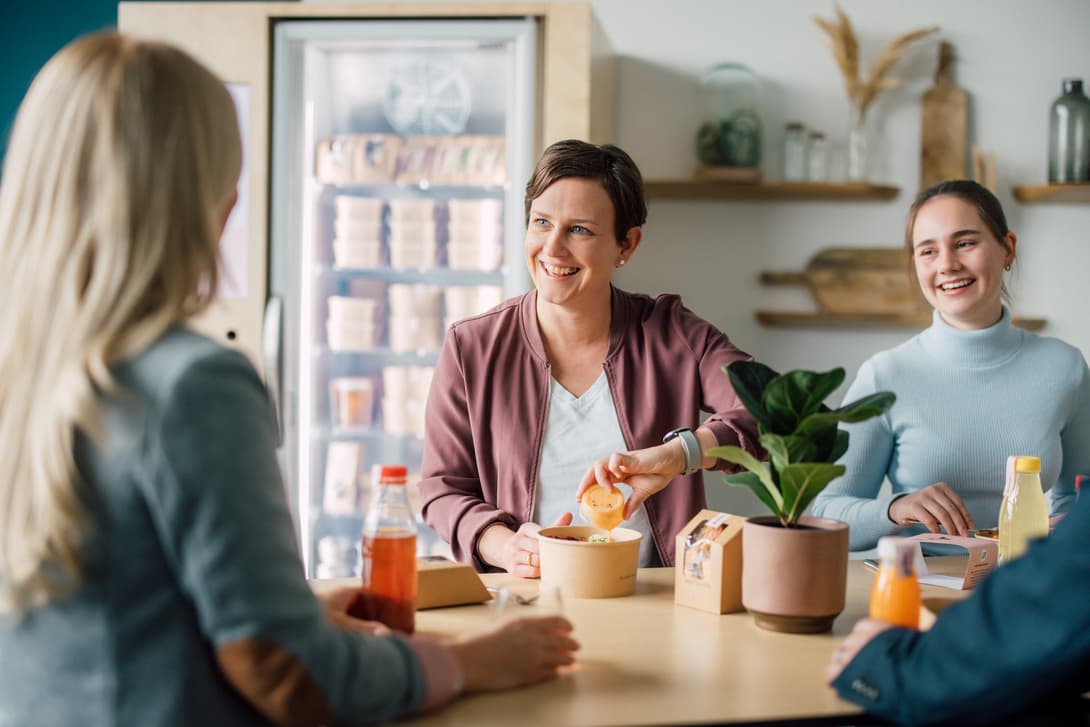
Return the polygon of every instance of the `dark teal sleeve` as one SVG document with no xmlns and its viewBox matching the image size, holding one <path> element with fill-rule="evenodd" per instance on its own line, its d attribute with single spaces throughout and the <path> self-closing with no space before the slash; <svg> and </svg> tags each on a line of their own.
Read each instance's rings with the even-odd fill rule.
<svg viewBox="0 0 1090 727">
<path fill-rule="evenodd" d="M 150 470 L 145 478 L 146 497 L 166 554 L 180 586 L 191 600 L 202 631 L 212 646 L 256 636 L 277 643 L 303 661 L 343 724 L 384 721 L 413 710 L 424 701 L 425 687 L 418 662 L 406 640 L 398 638 L 372 638 L 333 629 L 304 578 L 289 509 L 275 454 L 276 427 L 266 390 L 246 358 L 233 350 L 220 349 L 189 364 L 174 383 L 148 437 Z"/>
<path fill-rule="evenodd" d="M 985 724 L 1029 711 L 1049 723 L 1043 712 L 1068 712 L 1090 685 L 1090 498 L 1080 500 L 1048 539 L 1036 542 L 1026 555 L 991 574 L 967 600 L 945 609 L 930 631 L 920 633 L 899 628 L 883 632 L 865 647 L 832 684 L 840 695 L 863 706 L 869 712 L 904 724 Z"/>
</svg>

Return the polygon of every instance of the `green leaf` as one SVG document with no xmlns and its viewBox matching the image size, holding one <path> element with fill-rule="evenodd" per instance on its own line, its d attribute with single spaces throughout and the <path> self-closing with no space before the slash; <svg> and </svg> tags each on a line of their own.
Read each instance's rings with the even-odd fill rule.
<svg viewBox="0 0 1090 727">
<path fill-rule="evenodd" d="M 787 523 L 796 523 L 815 496 L 821 492 L 831 481 L 844 474 L 845 466 L 827 463 L 791 464 L 780 473 L 783 490 L 783 509 L 786 513 Z"/>
<path fill-rule="evenodd" d="M 727 445 L 706 450 L 705 454 L 723 459 L 743 467 L 756 475 L 771 499 L 776 505 L 777 510 L 782 509 L 783 499 L 771 476 L 767 465 L 745 450 L 733 445 Z"/>
<path fill-rule="evenodd" d="M 843 382 L 845 374 L 844 369 L 838 368 L 822 373 L 800 370 L 793 370 L 769 382 L 762 395 L 762 404 L 773 421 L 772 431 L 781 434 L 789 434 L 797 428 L 800 422 L 808 416 L 824 409 L 823 400 Z"/>
<path fill-rule="evenodd" d="M 776 378 L 777 374 L 774 370 L 763 364 L 753 361 L 735 361 L 723 369 L 729 377 L 733 388 L 745 407 L 759 424 L 769 430 L 772 422 L 762 403 L 762 395 L 769 382 Z"/>
<path fill-rule="evenodd" d="M 744 486 L 749 488 L 771 513 L 782 520 L 784 516 L 782 509 L 770 495 L 764 483 L 756 473 L 749 471 L 745 471 L 723 476 L 727 484 L 734 486 Z"/>
<path fill-rule="evenodd" d="M 838 430 L 834 445 L 826 461 L 835 462 L 841 458 L 848 449 L 849 443 L 849 432 L 842 430 Z"/>
<path fill-rule="evenodd" d="M 780 486 L 782 494 L 783 505 L 782 507 L 783 513 L 781 518 L 785 525 L 790 521 L 790 514 L 793 504 L 797 501 L 800 483 L 797 477 L 792 474 L 797 472 L 799 467 L 804 466 L 798 464 L 785 466 L 780 472 Z"/>
<path fill-rule="evenodd" d="M 794 462 L 796 463 L 801 462 L 816 461 L 818 455 L 818 451 L 813 440 L 806 438 L 792 435 L 783 438 L 789 453 L 789 463 Z"/>
<path fill-rule="evenodd" d="M 814 433 L 810 438 L 815 450 L 815 456 L 811 459 L 806 461 L 819 462 L 833 462 L 834 458 L 831 455 L 836 445 L 839 430 L 835 423 Z"/>
<path fill-rule="evenodd" d="M 759 441 L 762 447 L 769 453 L 773 471 L 781 470 L 785 466 L 795 460 L 784 437 L 770 432 L 767 432 L 760 435 Z"/>
<path fill-rule="evenodd" d="M 839 421 L 851 423 L 863 421 L 887 412 L 895 402 L 896 398 L 895 394 L 887 391 L 875 393 L 857 400 L 849 404 L 843 405 L 831 413 L 838 415 Z"/>
<path fill-rule="evenodd" d="M 878 392 L 831 411 L 813 414 L 807 417 L 799 424 L 796 434 L 811 437 L 839 422 L 854 423 L 861 422 L 884 413 L 892 406 L 896 398 L 892 392 Z"/>
</svg>

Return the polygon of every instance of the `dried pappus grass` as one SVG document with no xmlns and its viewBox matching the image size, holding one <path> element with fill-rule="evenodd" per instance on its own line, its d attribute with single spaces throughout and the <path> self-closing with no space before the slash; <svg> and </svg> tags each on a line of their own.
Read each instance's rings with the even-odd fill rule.
<svg viewBox="0 0 1090 727">
<path fill-rule="evenodd" d="M 895 64 L 902 58 L 908 47 L 916 41 L 939 30 L 939 26 L 930 26 L 911 31 L 896 38 L 884 47 L 872 67 L 868 78 L 864 83 L 860 73 L 858 40 L 849 18 L 837 3 L 835 7 L 836 20 L 832 21 L 816 16 L 812 19 L 828 37 L 831 50 L 841 73 L 849 99 L 853 105 L 856 116 L 855 123 L 861 124 L 868 109 L 880 93 L 900 87 L 902 80 L 887 77 Z"/>
<path fill-rule="evenodd" d="M 859 63 L 858 42 L 849 18 L 837 4 L 835 8 L 837 16 L 836 21 L 832 22 L 823 18 L 815 16 L 813 20 L 828 36 L 832 52 L 842 75 L 847 93 L 850 100 L 854 101 L 859 92 Z"/>
</svg>

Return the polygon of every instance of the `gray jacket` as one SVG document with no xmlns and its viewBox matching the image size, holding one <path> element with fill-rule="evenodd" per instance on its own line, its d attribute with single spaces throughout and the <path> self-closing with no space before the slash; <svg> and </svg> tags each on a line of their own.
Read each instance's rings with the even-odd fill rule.
<svg viewBox="0 0 1090 727">
<path fill-rule="evenodd" d="M 100 444 L 78 435 L 77 456 L 92 522 L 85 548 L 86 575 L 75 594 L 30 612 L 21 621 L 0 617 L 0 725 L 153 727 L 160 726 L 263 725 L 275 721 L 358 723 L 390 719 L 422 705 L 428 686 L 415 643 L 401 638 L 372 638 L 333 629 L 305 581 L 275 454 L 275 427 L 266 390 L 245 357 L 191 332 L 176 329 L 115 371 L 124 391 L 103 402 L 105 436 Z"/>
</svg>

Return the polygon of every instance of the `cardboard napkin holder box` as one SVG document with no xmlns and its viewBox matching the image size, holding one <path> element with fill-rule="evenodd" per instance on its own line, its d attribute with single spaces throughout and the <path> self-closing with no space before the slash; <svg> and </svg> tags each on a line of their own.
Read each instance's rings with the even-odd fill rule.
<svg viewBox="0 0 1090 727">
<path fill-rule="evenodd" d="M 744 611 L 741 594 L 742 556 L 742 528 L 746 518 L 706 509 L 692 518 L 676 536 L 675 564 L 675 603 L 693 608 L 718 614 Z"/>
</svg>

